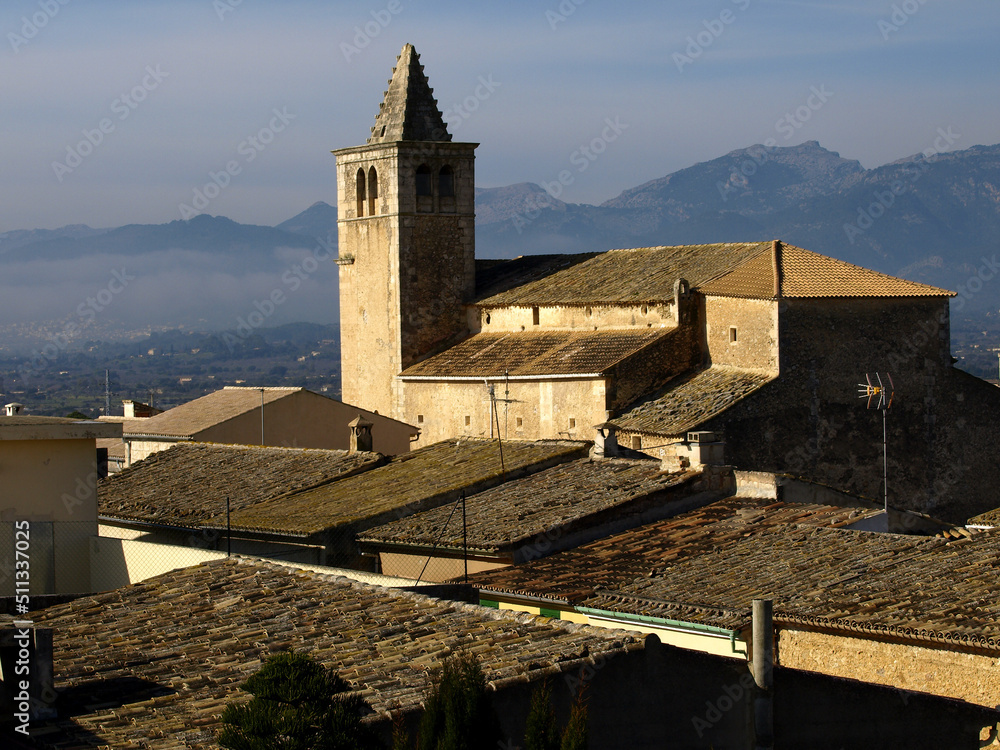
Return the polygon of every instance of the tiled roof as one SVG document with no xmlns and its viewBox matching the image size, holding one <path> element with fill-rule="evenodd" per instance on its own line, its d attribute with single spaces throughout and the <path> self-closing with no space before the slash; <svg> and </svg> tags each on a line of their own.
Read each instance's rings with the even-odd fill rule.
<svg viewBox="0 0 1000 750">
<path fill-rule="evenodd" d="M 700 554 L 671 561 L 649 579 L 636 581 L 585 603 L 589 606 L 659 616 L 661 611 L 677 612 L 677 603 L 749 611 L 754 598 L 773 598 L 776 619 L 871 633 L 885 633 L 959 643 L 1000 652 L 1000 600 L 996 596 L 997 573 L 1000 568 L 1000 533 L 982 533 L 956 540 L 798 526 L 767 529 L 705 549 Z"/>
<path fill-rule="evenodd" d="M 146 434 L 188 438 L 197 436 L 199 432 L 248 412 L 260 409 L 262 401 L 266 405 L 303 390 L 302 388 L 275 388 L 227 387 L 168 410 L 152 417 L 126 421 L 124 425 L 125 434 Z"/>
<path fill-rule="evenodd" d="M 585 455 L 589 447 L 589 443 L 564 441 L 504 441 L 503 446 L 503 472 L 497 442 L 473 437 L 448 440 L 398 456 L 387 465 L 330 484 L 262 502 L 231 514 L 232 528 L 306 536 L 340 526 L 351 525 L 358 531 L 440 505 L 458 497 L 462 491 L 472 494 L 516 477 Z"/>
<path fill-rule="evenodd" d="M 994 527 L 995 526 L 1000 526 L 1000 508 L 997 508 L 973 517 L 968 520 L 969 525 Z"/>
<path fill-rule="evenodd" d="M 631 514 L 638 516 L 639 511 L 631 509 L 635 501 L 662 495 L 667 488 L 675 487 L 695 477 L 696 473 L 668 473 L 661 471 L 659 461 L 618 459 L 582 459 L 554 467 L 469 497 L 466 501 L 466 525 L 468 545 L 471 550 L 498 553 L 540 539 L 549 548 L 561 537 L 579 529 L 604 523 L 621 522 Z M 419 513 L 366 532 L 358 540 L 367 542 L 421 545 L 438 545 L 445 548 L 463 549 L 461 512 L 448 523 L 452 508 L 446 506 Z"/>
<path fill-rule="evenodd" d="M 771 242 L 733 243 L 614 250 L 596 255 L 587 260 L 541 278 L 480 299 L 477 304 L 487 307 L 549 305 L 585 305 L 657 302 L 673 301 L 674 295 L 674 282 L 683 277 L 695 288 L 730 271 L 746 260 L 771 247 Z"/>
<path fill-rule="evenodd" d="M 362 452 L 352 454 L 345 451 L 190 443 L 182 443 L 156 453 L 101 481 L 98 487 L 98 509 L 101 516 L 126 520 L 186 527 L 225 522 L 225 499 L 229 497 L 231 510 L 237 511 L 294 491 L 327 483 L 344 476 L 375 467 L 386 461 L 379 454 Z"/>
<path fill-rule="evenodd" d="M 792 298 L 831 297 L 891 297 L 954 296 L 954 292 L 897 278 L 784 243 L 778 243 L 777 253 L 769 247 L 725 275 L 699 286 L 698 291 L 711 295 L 772 299 L 778 296 Z M 774 291 L 780 284 L 780 295 Z"/>
<path fill-rule="evenodd" d="M 693 289 L 705 294 L 772 299 L 778 285 L 782 297 L 861 297 L 954 296 L 949 291 L 893 277 L 780 242 L 775 266 L 774 242 L 755 242 L 626 249 L 585 256 L 563 256 L 566 268 L 559 268 L 559 256 L 542 256 L 542 260 L 525 258 L 489 267 L 487 281 L 478 286 L 479 306 L 489 307 L 549 305 L 585 305 L 653 303 L 673 300 L 673 283 L 679 278 L 686 278 Z"/>
<path fill-rule="evenodd" d="M 638 402 L 610 421 L 623 432 L 638 432 L 663 436 L 681 436 L 719 414 L 776 378 L 777 374 L 715 365 L 697 372 L 674 379 L 656 393 Z"/>
<path fill-rule="evenodd" d="M 476 299 L 485 299 L 524 285 L 541 280 L 548 276 L 594 258 L 600 254 L 592 253 L 542 255 L 521 256 L 505 260 L 476 259 Z"/>
<path fill-rule="evenodd" d="M 764 499 L 728 498 L 666 520 L 656 522 L 538 560 L 474 576 L 471 582 L 485 591 L 540 597 L 578 605 L 591 597 L 599 589 L 617 590 L 638 578 L 656 575 L 678 561 L 697 557 L 717 548 L 726 546 L 758 529 L 787 524 L 805 524 L 815 526 L 841 526 L 853 523 L 872 514 L 870 510 L 810 504 L 794 504 Z"/>
<path fill-rule="evenodd" d="M 505 373 L 512 377 L 587 374 L 600 374 L 659 339 L 671 335 L 675 329 L 637 329 L 605 331 L 539 331 L 479 333 L 437 355 L 406 369 L 400 377 L 466 377 L 470 378 L 503 377 Z"/>
<path fill-rule="evenodd" d="M 60 691 L 60 716 L 36 734 L 45 747 L 141 747 L 160 750 L 215 748 L 221 711 L 234 696 L 243 695 L 237 687 L 271 654 L 291 648 L 307 652 L 338 673 L 369 702 L 378 716 L 384 717 L 388 709 L 416 710 L 429 685 L 429 670 L 460 649 L 476 654 L 488 678 L 498 688 L 560 674 L 646 647 L 641 636 L 424 597 L 249 558 L 234 557 L 171 572 L 132 586 L 33 613 L 36 625 L 53 628 L 55 688 Z"/>
<path fill-rule="evenodd" d="M 368 139 L 368 144 L 403 141 L 451 141 L 448 131 L 414 47 L 405 43 L 399 56 L 382 103 Z"/>
</svg>

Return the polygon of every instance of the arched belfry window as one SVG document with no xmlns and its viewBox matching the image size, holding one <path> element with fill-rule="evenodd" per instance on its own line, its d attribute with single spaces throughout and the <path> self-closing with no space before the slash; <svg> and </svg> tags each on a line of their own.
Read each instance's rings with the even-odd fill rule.
<svg viewBox="0 0 1000 750">
<path fill-rule="evenodd" d="M 364 208 L 366 197 L 366 182 L 364 168 L 359 168 L 356 177 L 356 192 L 357 214 L 358 218 L 364 216 Z"/>
<path fill-rule="evenodd" d="M 454 171 L 452 167 L 446 165 L 442 167 L 439 173 L 439 196 L 445 198 L 455 196 L 455 190 Z"/>
<path fill-rule="evenodd" d="M 431 169 L 426 164 L 421 164 L 416 171 L 416 196 L 432 196 Z"/>
<path fill-rule="evenodd" d="M 378 192 L 378 179 L 376 170 L 373 165 L 368 172 L 368 211 L 369 215 L 374 215 L 377 213 L 376 208 L 376 199 L 379 197 Z"/>
</svg>

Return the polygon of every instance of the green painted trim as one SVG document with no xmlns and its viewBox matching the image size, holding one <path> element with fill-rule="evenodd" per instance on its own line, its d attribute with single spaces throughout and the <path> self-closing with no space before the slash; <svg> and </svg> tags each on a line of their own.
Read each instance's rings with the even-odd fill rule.
<svg viewBox="0 0 1000 750">
<path fill-rule="evenodd" d="M 576 606 L 575 610 L 583 614 L 601 617 L 608 619 L 617 619 L 636 622 L 649 625 L 655 625 L 727 637 L 734 643 L 740 631 L 733 630 L 696 623 L 687 622 L 636 614 L 617 612 L 580 606 Z"/>
<path fill-rule="evenodd" d="M 561 619 L 561 614 L 560 610 L 544 608 L 539 608 L 540 615 L 554 619 Z"/>
<path fill-rule="evenodd" d="M 488 607 L 496 609 L 500 608 L 499 602 L 480 598 L 479 602 L 480 606 Z"/>
</svg>

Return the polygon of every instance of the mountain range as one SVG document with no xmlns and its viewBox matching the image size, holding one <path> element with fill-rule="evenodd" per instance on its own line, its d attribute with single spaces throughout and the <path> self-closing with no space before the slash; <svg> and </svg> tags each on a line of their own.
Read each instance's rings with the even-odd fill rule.
<svg viewBox="0 0 1000 750">
<path fill-rule="evenodd" d="M 941 152 L 926 152 L 869 170 L 811 141 L 790 147 L 750 146 L 636 186 L 597 206 L 560 201 L 558 186 L 527 183 L 476 190 L 477 257 L 498 258 L 541 253 L 589 252 L 624 247 L 777 239 L 876 270 L 959 291 L 962 307 L 987 309 L 1000 307 L 1000 283 L 993 283 L 994 259 L 1000 239 L 1000 144 L 947 151 L 959 135 L 941 131 Z M 336 245 L 336 208 L 319 201 L 276 227 L 246 225 L 207 215 L 161 225 L 131 225 L 101 230 L 77 224 L 54 230 L 21 230 L 0 234 L 0 321 L 11 323 L 72 319 L 89 298 L 106 299 L 99 315 L 143 325 L 174 324 L 220 330 L 234 328 L 276 295 L 283 299 L 267 316 L 267 326 L 299 320 L 329 323 L 337 319 L 336 264 L 326 262 Z M 131 279 L 122 290 L 114 274 Z"/>
</svg>

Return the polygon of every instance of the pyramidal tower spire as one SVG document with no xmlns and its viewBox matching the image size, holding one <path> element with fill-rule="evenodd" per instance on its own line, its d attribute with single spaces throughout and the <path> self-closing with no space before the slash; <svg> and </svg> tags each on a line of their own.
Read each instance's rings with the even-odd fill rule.
<svg viewBox="0 0 1000 750">
<path fill-rule="evenodd" d="M 402 141 L 452 141 L 448 131 L 415 49 L 412 44 L 406 43 L 399 56 L 379 111 L 367 143 L 372 144 Z"/>
<path fill-rule="evenodd" d="M 406 401 L 402 372 L 408 367 L 470 335 L 470 324 L 465 306 L 475 295 L 475 143 L 453 142 L 414 47 L 406 43 L 397 59 L 372 131 L 366 144 L 335 150 L 338 198 L 339 277 L 342 395 L 344 401 L 415 425 L 443 417 L 443 406 Z"/>
</svg>

